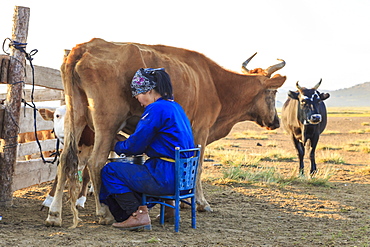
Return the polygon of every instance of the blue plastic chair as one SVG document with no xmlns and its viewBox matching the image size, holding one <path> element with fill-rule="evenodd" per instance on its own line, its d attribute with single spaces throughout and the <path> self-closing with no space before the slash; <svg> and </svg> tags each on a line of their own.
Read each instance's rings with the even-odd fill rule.
<svg viewBox="0 0 370 247">
<path fill-rule="evenodd" d="M 175 148 L 175 195 L 160 195 L 142 194 L 142 205 L 148 205 L 152 203 L 157 203 L 161 205 L 160 212 L 160 224 L 164 226 L 164 221 L 165 207 L 170 207 L 175 209 L 175 232 L 179 232 L 180 214 L 180 202 L 186 203 L 191 206 L 192 228 L 196 228 L 196 199 L 195 201 L 196 180 L 199 162 L 200 158 L 201 147 L 199 144 L 197 148 L 187 149 L 181 149 L 178 147 Z M 165 200 L 175 200 L 175 206 L 165 203 Z M 189 153 L 189 151 L 192 156 L 189 158 L 181 158 L 184 157 L 183 153 Z M 186 201 L 187 198 L 191 198 L 191 202 Z M 150 201 L 147 199 L 150 198 Z"/>
</svg>

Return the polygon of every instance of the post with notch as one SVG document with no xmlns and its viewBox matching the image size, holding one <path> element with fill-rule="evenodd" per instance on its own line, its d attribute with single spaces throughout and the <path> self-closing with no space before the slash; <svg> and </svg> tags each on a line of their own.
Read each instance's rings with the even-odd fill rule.
<svg viewBox="0 0 370 247">
<path fill-rule="evenodd" d="M 25 53 L 11 46 L 10 58 L 10 62 L 7 80 L 7 96 L 4 103 L 5 109 L 4 116 L 3 129 L 1 133 L 0 146 L 0 206 L 10 207 L 13 203 L 13 194 L 12 187 L 14 167 L 16 163 L 18 141 L 17 140 L 19 129 L 19 124 L 21 103 L 23 84 L 25 80 Z M 24 7 L 16 6 L 14 11 L 13 22 L 12 40 L 21 43 L 26 43 L 27 41 L 30 12 L 29 7 Z"/>
</svg>

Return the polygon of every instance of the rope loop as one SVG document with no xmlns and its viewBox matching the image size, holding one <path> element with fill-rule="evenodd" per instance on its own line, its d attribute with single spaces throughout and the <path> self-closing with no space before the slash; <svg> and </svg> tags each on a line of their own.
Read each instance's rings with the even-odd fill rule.
<svg viewBox="0 0 370 247">
<path fill-rule="evenodd" d="M 54 164 L 60 154 L 59 153 L 59 139 L 57 139 L 56 149 L 57 151 L 50 156 L 54 156 L 54 160 L 52 161 L 47 161 L 43 156 L 41 144 L 37 136 L 37 123 L 36 118 L 37 114 L 36 114 L 38 110 L 34 102 L 34 92 L 35 84 L 34 67 L 32 63 L 33 57 L 34 55 L 38 53 L 38 49 L 34 49 L 29 53 L 27 53 L 26 50 L 27 43 L 23 43 L 16 41 L 13 40 L 7 37 L 4 41 L 2 46 L 3 52 L 9 56 L 10 54 L 5 49 L 7 41 L 8 43 L 9 41 L 8 47 L 12 47 L 24 53 L 27 60 L 29 61 L 32 72 L 32 85 L 31 100 L 31 104 L 27 103 L 24 99 L 22 101 L 24 102 L 25 106 L 24 108 L 26 108 L 26 104 L 32 108 L 33 108 L 34 112 L 34 129 L 36 141 L 38 145 L 40 151 L 40 155 L 44 163 L 50 163 Z M 23 80 L 18 82 L 10 83 L 12 84 L 23 83 Z M 5 147 L 6 148 L 14 148 L 12 145 Z"/>
</svg>

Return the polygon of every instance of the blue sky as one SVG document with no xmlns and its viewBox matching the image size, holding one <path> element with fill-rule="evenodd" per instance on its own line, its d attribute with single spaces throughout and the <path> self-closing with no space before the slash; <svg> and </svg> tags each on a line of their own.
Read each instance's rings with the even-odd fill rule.
<svg viewBox="0 0 370 247">
<path fill-rule="evenodd" d="M 103 1 L 68 0 L 62 1 L 30 0 L 2 0 L 0 4 L 0 41 L 11 36 L 12 31 L 14 6 L 30 7 L 31 11 L 27 52 L 37 48 L 39 52 L 34 56 L 33 64 L 59 69 L 61 64 L 64 49 L 70 49 L 77 44 L 98 37 L 110 41 L 134 42 L 150 44 L 161 44 L 185 48 L 203 53 L 225 68 L 238 72 L 243 61 L 255 52 L 259 52 L 248 68 L 260 67 L 265 68 L 277 62 L 277 58 L 283 58 L 287 64 L 280 72 L 288 78 L 283 88 L 293 88 L 298 80 L 302 86 L 313 87 L 322 77 L 323 81 L 321 89 L 331 90 L 350 87 L 370 80 L 370 14 L 370 1 L 364 0 L 240 0 L 218 1 L 199 0 L 177 1 L 146 0 L 136 1 L 117 0 Z"/>
</svg>

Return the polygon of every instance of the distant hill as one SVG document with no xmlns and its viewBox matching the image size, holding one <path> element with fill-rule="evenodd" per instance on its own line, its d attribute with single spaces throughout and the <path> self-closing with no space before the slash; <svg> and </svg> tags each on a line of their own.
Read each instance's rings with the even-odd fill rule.
<svg viewBox="0 0 370 247">
<path fill-rule="evenodd" d="M 370 107 L 370 82 L 367 82 L 360 84 L 347 88 L 332 91 L 322 90 L 320 92 L 326 92 L 330 93 L 330 98 L 325 101 L 326 105 L 329 107 Z M 287 95 L 288 90 L 280 89 L 276 97 L 277 102 L 276 107 L 282 107 L 288 96 Z"/>
<path fill-rule="evenodd" d="M 365 106 L 370 106 L 370 82 L 367 82 L 353 86 L 349 88 L 341 89 L 329 92 L 331 96 L 330 97 L 326 102 L 327 106 L 331 107 L 344 106 L 352 106 L 356 107 Z"/>
</svg>

